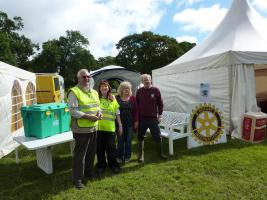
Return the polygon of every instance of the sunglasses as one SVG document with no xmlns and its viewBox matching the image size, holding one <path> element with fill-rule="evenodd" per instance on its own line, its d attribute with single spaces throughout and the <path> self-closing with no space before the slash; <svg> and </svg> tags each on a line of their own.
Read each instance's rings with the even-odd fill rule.
<svg viewBox="0 0 267 200">
<path fill-rule="evenodd" d="M 91 78 L 91 76 L 81 76 L 85 79 L 86 78 Z"/>
</svg>

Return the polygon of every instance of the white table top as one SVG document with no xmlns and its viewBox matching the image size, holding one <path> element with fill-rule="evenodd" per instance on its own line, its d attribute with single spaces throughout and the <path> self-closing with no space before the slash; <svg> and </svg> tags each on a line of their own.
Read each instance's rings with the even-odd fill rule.
<svg viewBox="0 0 267 200">
<path fill-rule="evenodd" d="M 67 131 L 69 132 L 66 132 L 54 135 L 46 138 L 40 139 L 39 139 L 35 137 L 28 137 L 22 136 L 14 137 L 13 140 L 24 146 L 28 149 L 30 150 L 34 150 L 51 146 L 62 143 L 69 142 L 74 140 L 73 137 L 72 131 Z"/>
</svg>

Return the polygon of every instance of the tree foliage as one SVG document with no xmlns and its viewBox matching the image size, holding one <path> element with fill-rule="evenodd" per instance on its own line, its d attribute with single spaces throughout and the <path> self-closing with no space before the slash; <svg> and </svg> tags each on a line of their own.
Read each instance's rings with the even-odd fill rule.
<svg viewBox="0 0 267 200">
<path fill-rule="evenodd" d="M 186 43 L 181 45 L 173 38 L 166 36 L 162 36 L 155 34 L 151 32 L 142 32 L 144 33 L 130 35 L 123 38 L 116 44 L 116 48 L 120 51 L 116 57 L 116 63 L 124 67 L 136 70 L 142 73 L 151 73 L 152 70 L 162 67 L 168 64 L 176 59 L 185 53 L 191 46 Z M 194 46 L 194 44 L 191 45 Z M 186 49 L 183 48 L 186 47 Z"/>
<path fill-rule="evenodd" d="M 180 42 L 179 45 L 183 50 L 184 53 L 183 54 L 192 49 L 196 44 L 195 43 L 191 43 L 186 41 L 182 42 Z"/>
<path fill-rule="evenodd" d="M 33 70 L 36 72 L 44 72 L 48 73 L 55 72 L 59 72 L 64 78 L 66 87 L 69 87 L 75 84 L 76 80 L 76 72 L 82 68 L 86 68 L 90 70 L 96 69 L 96 62 L 92 54 L 87 49 L 89 45 L 89 41 L 78 31 L 66 31 L 66 36 L 62 36 L 58 39 L 50 40 L 42 44 L 42 52 L 38 54 L 35 58 L 33 62 Z"/>
<path fill-rule="evenodd" d="M 8 15 L 5 13 L 0 11 L 0 46 L 1 44 L 0 51 L 0 57 L 1 61 L 3 61 L 13 65 L 18 66 L 21 68 L 27 68 L 27 65 L 29 61 L 30 55 L 31 57 L 34 53 L 35 49 L 38 49 L 38 45 L 33 43 L 32 42 L 32 41 L 23 35 L 20 35 L 16 32 L 22 30 L 23 26 L 22 18 L 20 17 L 15 17 L 12 19 L 8 18 Z"/>
<path fill-rule="evenodd" d="M 12 65 L 16 65 L 16 59 L 14 54 L 12 53 L 10 45 L 11 41 L 10 43 L 10 39 L 5 33 L 1 33 L 0 31 L 0 61 L 2 61 L 8 63 Z"/>
<path fill-rule="evenodd" d="M 116 62 L 115 57 L 109 56 L 105 56 L 107 57 L 99 57 L 97 61 L 97 64 L 99 68 L 110 65 L 117 65 Z"/>
</svg>

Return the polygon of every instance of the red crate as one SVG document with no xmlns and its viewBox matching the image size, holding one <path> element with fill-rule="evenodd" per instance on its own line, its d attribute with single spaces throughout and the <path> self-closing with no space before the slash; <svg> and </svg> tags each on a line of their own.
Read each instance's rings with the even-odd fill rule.
<svg viewBox="0 0 267 200">
<path fill-rule="evenodd" d="M 267 114 L 260 112 L 256 113 L 248 113 L 244 114 L 243 127 L 242 138 L 245 140 L 255 143 L 264 141 L 266 133 L 265 133 L 267 122 Z"/>
</svg>

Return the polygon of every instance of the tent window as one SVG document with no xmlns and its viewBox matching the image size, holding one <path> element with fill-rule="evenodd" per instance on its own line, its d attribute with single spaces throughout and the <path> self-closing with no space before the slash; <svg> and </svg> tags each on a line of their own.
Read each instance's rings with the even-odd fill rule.
<svg viewBox="0 0 267 200">
<path fill-rule="evenodd" d="M 29 82 L 26 89 L 26 96 L 25 94 L 26 100 L 26 104 L 27 106 L 32 105 L 37 103 L 36 94 L 35 87 L 32 82 Z"/>
<path fill-rule="evenodd" d="M 12 88 L 12 92 L 11 96 L 12 102 L 12 119 L 11 128 L 11 132 L 13 132 L 22 127 L 23 126 L 21 114 L 20 108 L 21 108 L 23 103 L 22 100 L 22 91 L 18 81 L 15 80 Z"/>
</svg>

